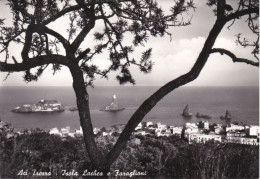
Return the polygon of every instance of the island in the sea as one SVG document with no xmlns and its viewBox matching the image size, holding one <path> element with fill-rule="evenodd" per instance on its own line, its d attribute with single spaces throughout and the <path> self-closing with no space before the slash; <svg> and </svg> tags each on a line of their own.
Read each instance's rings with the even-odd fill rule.
<svg viewBox="0 0 260 179">
<path fill-rule="evenodd" d="M 62 105 L 60 101 L 54 100 L 40 100 L 38 103 L 34 104 L 24 104 L 20 106 L 18 106 L 13 109 L 12 108 L 12 112 L 21 113 L 28 113 L 45 112 L 63 112 L 65 110 L 63 105 Z"/>
<path fill-rule="evenodd" d="M 126 108 L 121 107 L 117 100 L 117 99 L 116 95 L 113 95 L 112 100 L 112 102 L 108 105 L 101 109 L 101 111 L 105 111 L 114 112 L 123 110 Z"/>
</svg>

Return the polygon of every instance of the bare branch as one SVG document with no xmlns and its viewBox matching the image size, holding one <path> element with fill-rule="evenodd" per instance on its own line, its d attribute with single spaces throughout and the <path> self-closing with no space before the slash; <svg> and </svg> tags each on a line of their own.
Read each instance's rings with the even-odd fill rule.
<svg viewBox="0 0 260 179">
<path fill-rule="evenodd" d="M 18 63 L 14 56 L 12 56 L 12 58 L 15 64 L 17 64 Z"/>
<path fill-rule="evenodd" d="M 251 65 L 259 67 L 257 66 L 259 66 L 259 62 L 255 62 L 244 58 L 240 58 L 236 57 L 236 55 L 229 51 L 225 49 L 221 48 L 215 48 L 211 50 L 211 53 L 220 53 L 221 55 L 225 54 L 229 56 L 233 61 L 234 63 L 237 62 L 245 63 Z"/>
</svg>

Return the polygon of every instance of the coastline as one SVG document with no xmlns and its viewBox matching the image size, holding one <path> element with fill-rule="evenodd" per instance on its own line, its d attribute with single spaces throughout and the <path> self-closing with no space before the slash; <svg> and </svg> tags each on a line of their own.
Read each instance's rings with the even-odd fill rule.
<svg viewBox="0 0 260 179">
<path fill-rule="evenodd" d="M 192 87 L 188 86 L 176 90 L 175 92 L 168 95 L 156 105 L 154 109 L 147 114 L 143 121 L 161 122 L 165 124 L 178 126 L 185 125 L 186 122 L 198 122 L 202 119 L 198 119 L 194 116 L 189 119 L 183 119 L 181 114 L 185 105 L 189 104 L 191 111 L 195 116 L 196 112 L 203 114 L 208 114 L 213 117 L 209 122 L 227 124 L 223 121 L 218 118 L 225 113 L 226 109 L 230 109 L 232 114 L 232 120 L 248 124 L 259 125 L 259 102 L 257 98 L 259 95 L 258 87 L 208 87 Z M 61 101 L 66 106 L 76 106 L 74 93 L 72 87 L 23 87 L 21 88 L 6 87 L 0 89 L 0 119 L 7 122 L 12 122 L 14 127 L 18 130 L 35 128 L 40 127 L 46 131 L 54 127 L 62 128 L 69 126 L 73 129 L 79 129 L 78 111 L 65 111 L 61 113 L 43 114 L 38 113 L 30 114 L 22 114 L 12 113 L 11 110 L 16 106 L 28 103 L 32 104 L 41 99 L 55 99 Z M 128 120 L 145 99 L 157 89 L 157 87 L 139 87 L 132 86 L 112 87 L 101 87 L 99 86 L 89 90 L 90 96 L 90 108 L 93 126 L 97 128 L 108 127 L 118 124 L 127 123 Z M 106 113 L 99 110 L 111 101 L 111 96 L 116 94 L 120 103 L 125 109 L 117 113 Z"/>
<path fill-rule="evenodd" d="M 225 125 L 215 123 L 211 123 L 206 120 L 195 123 L 191 123 L 187 122 L 184 126 L 178 126 L 166 125 L 159 122 L 158 123 L 154 123 L 150 121 L 146 122 L 142 122 L 137 126 L 132 134 L 134 137 L 139 135 L 144 136 L 165 137 L 169 137 L 174 136 L 178 138 L 187 140 L 189 144 L 194 143 L 204 143 L 208 141 L 224 143 L 232 143 L 250 145 L 259 145 L 260 129 L 259 125 L 246 125 L 241 123 L 235 122 Z M 65 139 L 68 137 L 77 138 L 83 138 L 83 132 L 81 127 L 72 131 L 68 125 L 67 127 L 59 129 L 55 127 L 45 132 L 49 133 L 49 134 L 58 136 Z M 114 125 L 109 128 L 102 127 L 101 129 L 95 127 L 93 130 L 94 135 L 99 136 L 119 136 L 123 130 L 126 124 L 117 124 L 119 125 Z M 21 135 L 25 132 L 20 131 L 16 131 L 14 135 Z M 0 129 L 5 123 L 0 121 Z M 27 132 L 29 130 L 24 130 Z M 39 129 L 43 131 L 45 130 Z"/>
</svg>

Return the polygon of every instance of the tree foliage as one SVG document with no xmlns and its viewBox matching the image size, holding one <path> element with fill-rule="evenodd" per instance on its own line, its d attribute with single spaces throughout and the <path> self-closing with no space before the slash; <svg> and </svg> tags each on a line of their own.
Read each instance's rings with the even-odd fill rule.
<svg viewBox="0 0 260 179">
<path fill-rule="evenodd" d="M 140 139 L 141 143 L 137 144 L 132 139 L 111 167 L 111 175 L 115 175 L 114 171 L 118 170 L 122 172 L 127 172 L 136 170 L 147 173 L 147 177 L 178 178 L 257 178 L 259 175 L 259 146 L 245 146 L 237 144 L 224 144 L 209 142 L 205 144 L 189 144 L 180 139 L 172 137 L 136 136 Z M 51 135 L 39 129 L 26 131 L 21 135 L 11 137 L 6 134 L 13 134 L 11 125 L 6 125 L 0 130 L 1 144 L 0 154 L 1 158 L 0 164 L 1 164 L 0 178 L 17 178 L 17 173 L 22 170 L 28 172 L 27 178 L 32 176 L 34 170 L 44 172 L 51 172 L 51 178 L 62 178 L 62 170 L 70 171 L 75 170 L 79 174 L 76 178 L 80 177 L 86 170 L 91 171 L 95 170 L 87 154 L 81 138 L 69 138 L 63 139 L 59 136 Z M 110 136 L 101 136 L 97 136 L 98 145 L 102 150 L 103 153 L 108 153 L 116 140 L 116 137 Z"/>
<path fill-rule="evenodd" d="M 13 15 L 13 24 L 11 28 L 4 25 L 5 19 L 1 19 L 0 37 L 2 49 L 0 50 L 6 54 L 5 63 L 9 58 L 9 49 L 11 42 L 23 45 L 22 61 L 28 61 L 41 56 L 62 55 L 78 63 L 81 69 L 87 75 L 87 84 L 92 83 L 96 74 L 107 78 L 110 71 L 119 71 L 117 78 L 121 85 L 128 82 L 135 83 L 129 69 L 130 64 L 139 66 L 142 72 L 147 73 L 151 71 L 153 64 L 150 59 L 151 53 L 151 49 L 144 51 L 139 60 L 133 58 L 131 55 L 136 47 L 142 46 L 146 43 L 150 36 L 163 36 L 166 34 L 171 35 L 167 30 L 169 26 L 182 26 L 190 23 L 179 20 L 178 16 L 189 9 L 193 7 L 192 1 L 186 3 L 183 1 L 177 1 L 170 10 L 171 13 L 165 14 L 157 2 L 152 0 L 132 1 L 125 0 L 119 1 L 110 0 L 94 1 L 86 1 L 80 0 L 73 2 L 68 0 L 62 1 L 50 0 L 52 1 L 29 1 L 19 0 L 17 1 L 9 0 L 8 4 Z M 63 63 L 56 63 L 54 59 L 52 63 L 47 63 L 39 66 L 36 72 L 32 73 L 30 67 L 24 68 L 25 73 L 24 77 L 25 81 L 29 82 L 38 79 L 48 65 L 52 65 L 54 71 L 60 70 L 60 64 L 66 65 Z M 91 61 L 97 54 L 101 54 L 104 50 L 108 50 L 111 65 L 106 69 L 101 70 L 98 66 L 94 65 Z M 63 18 L 67 17 L 69 26 L 66 30 L 66 36 L 50 28 L 50 24 Z M 93 37 L 96 42 L 94 46 L 87 41 L 87 45 L 81 45 L 85 38 L 97 23 L 102 24 L 104 29 L 94 32 Z M 125 34 L 131 34 L 133 41 L 131 45 L 124 44 Z M 18 62 L 17 57 L 11 57 L 13 61 Z M 65 50 L 65 54 L 61 52 Z"/>
</svg>

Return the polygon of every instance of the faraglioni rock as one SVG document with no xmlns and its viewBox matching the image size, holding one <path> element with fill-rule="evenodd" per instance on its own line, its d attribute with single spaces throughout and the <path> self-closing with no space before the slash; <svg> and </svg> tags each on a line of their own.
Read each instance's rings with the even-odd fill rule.
<svg viewBox="0 0 260 179">
<path fill-rule="evenodd" d="M 191 118 L 192 116 L 192 114 L 190 110 L 188 105 L 186 105 L 183 111 L 182 116 L 186 118 Z"/>
<path fill-rule="evenodd" d="M 219 117 L 221 118 L 219 119 L 226 120 L 231 120 L 232 119 L 231 112 L 228 110 L 227 109 L 224 117 L 223 115 Z"/>
<path fill-rule="evenodd" d="M 117 98 L 115 94 L 114 94 L 112 98 L 112 102 L 108 105 L 101 109 L 101 111 L 102 111 L 114 112 L 123 110 L 126 108 L 121 107 L 119 103 L 117 102 Z"/>
</svg>

